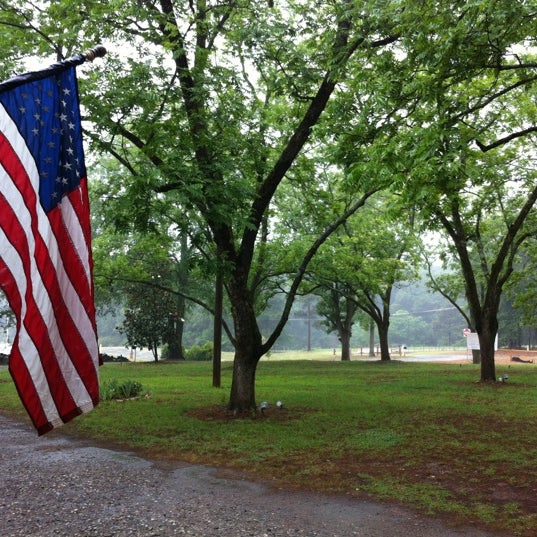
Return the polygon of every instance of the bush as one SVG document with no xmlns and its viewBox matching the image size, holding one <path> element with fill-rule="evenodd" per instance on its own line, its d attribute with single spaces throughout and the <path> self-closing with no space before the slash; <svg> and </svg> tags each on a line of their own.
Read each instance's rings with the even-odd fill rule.
<svg viewBox="0 0 537 537">
<path fill-rule="evenodd" d="M 163 345 L 162 346 L 160 349 L 159 359 L 162 360 L 168 360 L 169 358 L 170 353 L 169 349 L 169 345 L 167 343 Z"/>
<path fill-rule="evenodd" d="M 162 361 L 171 359 L 170 354 L 170 347 L 167 343 L 162 346 L 160 350 L 159 359 Z M 185 356 L 185 349 L 186 348 L 182 347 L 182 356 Z"/>
<path fill-rule="evenodd" d="M 112 380 L 103 384 L 100 389 L 100 398 L 102 401 L 111 400 L 117 400 L 133 398 L 139 396 L 142 392 L 142 386 L 140 382 L 128 380 L 121 383 L 116 380 Z"/>
<path fill-rule="evenodd" d="M 109 355 L 105 353 L 101 353 L 100 356 L 103 362 L 103 363 L 107 363 L 111 362 L 115 363 L 120 362 L 129 362 L 128 358 L 125 357 L 121 355 L 115 356 L 117 355 Z"/>
<path fill-rule="evenodd" d="M 194 346 L 189 349 L 185 351 L 185 359 L 191 361 L 207 361 L 212 360 L 213 356 L 213 342 L 208 342 L 203 345 Z"/>
</svg>

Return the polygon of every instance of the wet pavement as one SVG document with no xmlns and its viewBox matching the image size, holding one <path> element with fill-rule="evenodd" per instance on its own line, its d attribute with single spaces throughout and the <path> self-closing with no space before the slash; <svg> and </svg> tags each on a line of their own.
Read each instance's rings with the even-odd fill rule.
<svg viewBox="0 0 537 537">
<path fill-rule="evenodd" d="M 66 435 L 59 429 L 39 438 L 29 425 L 0 416 L 0 536 L 5 537 L 71 537 L 176 536 L 183 535 L 199 537 L 285 537 L 294 536 L 325 537 L 490 537 L 494 534 L 471 528 L 454 528 L 441 521 L 427 518 L 397 506 L 365 502 L 344 496 L 286 491 L 273 488 L 268 484 L 248 481 L 238 474 L 216 468 L 144 459 L 133 453 L 106 448 Z"/>
</svg>

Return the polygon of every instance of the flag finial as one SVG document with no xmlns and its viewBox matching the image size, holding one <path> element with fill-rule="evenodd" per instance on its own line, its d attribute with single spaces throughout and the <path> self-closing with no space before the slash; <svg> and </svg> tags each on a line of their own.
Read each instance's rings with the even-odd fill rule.
<svg viewBox="0 0 537 537">
<path fill-rule="evenodd" d="M 98 45 L 93 48 L 83 53 L 83 55 L 86 61 L 88 61 L 92 62 L 95 58 L 100 57 L 104 57 L 106 53 L 107 52 L 105 47 L 101 45 Z"/>
</svg>

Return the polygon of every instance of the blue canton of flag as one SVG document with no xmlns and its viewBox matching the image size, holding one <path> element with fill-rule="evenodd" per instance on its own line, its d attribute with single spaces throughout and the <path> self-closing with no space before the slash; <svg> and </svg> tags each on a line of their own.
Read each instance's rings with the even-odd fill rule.
<svg viewBox="0 0 537 537">
<path fill-rule="evenodd" d="M 62 197 L 75 189 L 79 186 L 81 177 L 86 175 L 83 156 L 82 137 L 77 130 L 81 128 L 77 98 L 76 78 L 72 69 L 36 82 L 39 86 L 37 94 L 29 93 L 27 84 L 0 95 L 0 99 L 13 119 L 17 118 L 22 131 L 32 134 L 25 140 L 38 167 L 40 178 L 39 192 L 42 206 L 47 212 L 61 201 Z"/>
</svg>

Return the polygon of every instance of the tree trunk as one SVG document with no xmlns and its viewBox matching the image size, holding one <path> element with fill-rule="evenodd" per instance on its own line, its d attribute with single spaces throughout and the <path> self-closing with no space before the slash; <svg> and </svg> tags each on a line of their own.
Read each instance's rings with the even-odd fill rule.
<svg viewBox="0 0 537 537">
<path fill-rule="evenodd" d="M 173 360 L 185 360 L 183 349 L 184 317 L 186 310 L 186 300 L 184 296 L 180 294 L 176 294 L 176 301 L 175 310 L 173 314 L 172 340 L 169 344 L 169 358 Z M 178 264 L 175 268 L 176 281 L 177 289 L 187 289 L 189 286 L 190 270 L 190 261 L 191 253 L 189 245 L 189 238 L 187 233 L 182 232 L 179 239 L 180 245 L 180 260 Z"/>
<path fill-rule="evenodd" d="M 232 381 L 228 408 L 236 414 L 247 412 L 253 413 L 257 409 L 255 394 L 255 378 L 257 365 L 261 357 L 261 350 L 262 340 L 253 306 L 250 301 L 250 295 L 246 283 L 246 276 L 238 268 L 231 278 L 228 288 L 234 321 L 235 339 L 235 352 Z"/>
<path fill-rule="evenodd" d="M 251 353 L 242 351 L 238 344 L 235 354 L 230 399 L 228 407 L 236 415 L 243 413 L 255 413 L 257 408 L 255 394 L 255 377 L 258 360 L 254 359 Z"/>
<path fill-rule="evenodd" d="M 343 328 L 340 332 L 339 338 L 341 342 L 341 361 L 350 361 L 351 357 L 351 350 L 350 345 L 351 335 L 352 335 L 351 331 Z"/>
<path fill-rule="evenodd" d="M 481 363 L 481 382 L 492 382 L 496 380 L 495 361 L 495 342 L 497 331 L 497 319 L 495 315 L 493 318 L 484 318 L 482 324 L 481 329 L 478 333 L 480 347 Z"/>
<path fill-rule="evenodd" d="M 373 320 L 370 321 L 369 330 L 369 357 L 375 357 L 375 324 Z"/>
<path fill-rule="evenodd" d="M 182 343 L 183 335 L 183 331 L 184 323 L 182 319 L 178 316 L 170 316 L 170 332 L 171 336 L 168 342 L 168 358 L 171 360 L 185 360 Z"/>
<path fill-rule="evenodd" d="M 158 361 L 158 342 L 154 342 L 149 348 L 151 351 L 153 355 L 155 363 L 159 362 Z"/>
<path fill-rule="evenodd" d="M 213 331 L 213 387 L 221 388 L 221 360 L 222 338 L 223 301 L 223 282 L 221 262 L 220 256 L 218 256 L 219 260 L 215 282 L 214 318 Z"/>
<path fill-rule="evenodd" d="M 388 338 L 388 333 L 389 325 L 385 325 L 381 323 L 376 326 L 378 326 L 379 340 L 381 357 L 381 361 L 390 361 L 389 343 Z"/>
</svg>

